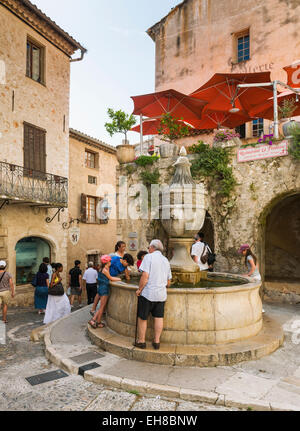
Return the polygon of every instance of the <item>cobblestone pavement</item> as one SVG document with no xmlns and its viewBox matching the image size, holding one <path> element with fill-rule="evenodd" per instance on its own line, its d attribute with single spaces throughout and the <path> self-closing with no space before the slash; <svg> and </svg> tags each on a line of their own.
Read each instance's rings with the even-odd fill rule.
<svg viewBox="0 0 300 431">
<path fill-rule="evenodd" d="M 6 337 L 6 345 L 0 345 L 0 411 L 142 411 L 237 411 L 237 409 L 198 403 L 187 402 L 177 399 L 167 399 L 163 397 L 140 396 L 137 392 L 132 391 L 132 393 L 118 390 L 88 382 L 78 375 L 69 375 L 64 378 L 34 386 L 32 386 L 27 382 L 26 378 L 58 369 L 44 357 L 44 343 L 34 343 L 30 341 L 30 334 L 33 329 L 42 325 L 43 316 L 39 316 L 33 308 L 27 309 L 9 309 L 8 314 L 8 321 Z"/>
</svg>

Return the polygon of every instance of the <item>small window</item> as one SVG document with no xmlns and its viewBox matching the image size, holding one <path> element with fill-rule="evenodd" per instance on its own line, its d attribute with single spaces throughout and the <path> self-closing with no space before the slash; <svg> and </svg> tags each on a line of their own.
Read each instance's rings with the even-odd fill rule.
<svg viewBox="0 0 300 431">
<path fill-rule="evenodd" d="M 246 124 L 243 124 L 239 126 L 235 129 L 237 133 L 239 133 L 241 139 L 242 139 L 246 138 Z"/>
<path fill-rule="evenodd" d="M 39 83 L 44 83 L 44 48 L 40 46 L 28 39 L 27 42 L 26 68 L 26 76 L 30 78 Z"/>
<path fill-rule="evenodd" d="M 96 186 L 97 182 L 97 177 L 92 176 L 88 176 L 88 183 L 91 184 L 95 184 Z"/>
<path fill-rule="evenodd" d="M 258 118 L 260 119 L 253 120 L 252 127 L 252 131 L 253 137 L 260 137 L 263 132 L 264 134 L 264 122 L 263 118 Z"/>
<path fill-rule="evenodd" d="M 44 173 L 46 172 L 46 131 L 30 124 L 24 122 L 24 148 L 23 152 L 24 156 L 24 164 L 25 172 L 38 171 Z"/>
<path fill-rule="evenodd" d="M 89 168 L 96 168 L 96 154 L 88 151 L 86 151 L 85 154 L 85 166 Z"/>
<path fill-rule="evenodd" d="M 86 205 L 86 219 L 87 223 L 96 223 L 96 198 L 94 197 L 87 196 Z"/>
<path fill-rule="evenodd" d="M 93 262 L 95 268 L 99 263 L 99 255 L 97 254 L 92 254 L 94 255 L 90 255 L 86 256 L 88 257 L 88 262 L 86 263 Z"/>
<path fill-rule="evenodd" d="M 247 34 L 239 36 L 237 36 L 237 61 L 238 63 L 244 61 L 250 60 L 250 36 L 248 32 Z"/>
</svg>

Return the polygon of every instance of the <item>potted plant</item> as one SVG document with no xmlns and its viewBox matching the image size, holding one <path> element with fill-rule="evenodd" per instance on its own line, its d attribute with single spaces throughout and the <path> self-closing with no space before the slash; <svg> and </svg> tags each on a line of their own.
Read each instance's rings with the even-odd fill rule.
<svg viewBox="0 0 300 431">
<path fill-rule="evenodd" d="M 167 142 L 160 145 L 160 154 L 162 158 L 173 157 L 178 155 L 180 150 L 179 146 L 174 143 L 174 140 L 189 135 L 190 129 L 181 119 L 181 121 L 173 117 L 171 114 L 168 113 L 163 115 L 160 121 L 160 127 L 158 130 L 158 134 L 164 142 Z"/>
<path fill-rule="evenodd" d="M 284 123 L 282 127 L 282 130 L 285 137 L 291 137 L 291 128 L 295 127 L 295 126 L 300 124 L 300 123 L 293 120 L 290 118 L 294 115 L 293 114 L 297 108 L 296 102 L 292 99 L 285 99 L 282 104 L 278 107 L 279 117 L 280 122 Z"/>
<path fill-rule="evenodd" d="M 105 127 L 107 131 L 111 137 L 116 133 L 120 133 L 124 134 L 125 138 L 122 142 L 122 145 L 117 146 L 117 153 L 116 153 L 119 163 L 129 163 L 134 161 L 135 157 L 135 147 L 129 144 L 129 142 L 127 139 L 127 133 L 136 123 L 134 116 L 127 114 L 121 110 L 115 111 L 109 107 L 108 111 L 108 115 L 112 121 L 109 123 L 105 123 Z"/>
<path fill-rule="evenodd" d="M 216 132 L 214 136 L 213 145 L 215 147 L 223 147 L 221 148 L 227 147 L 240 146 L 241 144 L 240 136 L 237 132 L 227 129 L 221 129 Z"/>
</svg>

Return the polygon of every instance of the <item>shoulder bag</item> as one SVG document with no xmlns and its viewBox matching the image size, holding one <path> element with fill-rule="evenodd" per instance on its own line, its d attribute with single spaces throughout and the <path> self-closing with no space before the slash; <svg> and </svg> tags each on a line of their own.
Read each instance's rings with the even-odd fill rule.
<svg viewBox="0 0 300 431">
<path fill-rule="evenodd" d="M 65 292 L 63 286 L 61 282 L 58 283 L 52 287 L 49 287 L 48 290 L 48 294 L 54 296 L 63 296 Z"/>
</svg>

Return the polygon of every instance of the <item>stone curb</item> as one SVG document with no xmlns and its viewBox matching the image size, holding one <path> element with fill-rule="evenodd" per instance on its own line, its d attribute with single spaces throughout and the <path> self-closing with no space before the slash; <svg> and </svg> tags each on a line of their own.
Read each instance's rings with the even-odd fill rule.
<svg viewBox="0 0 300 431">
<path fill-rule="evenodd" d="M 246 401 L 242 401 L 230 397 L 225 394 L 220 394 L 213 392 L 198 391 L 174 386 L 161 385 L 143 381 L 129 379 L 101 373 L 97 370 L 91 370 L 84 373 L 84 379 L 90 382 L 107 386 L 126 391 L 136 391 L 141 394 L 156 395 L 181 399 L 185 401 L 199 402 L 203 402 L 208 404 L 239 408 L 247 410 L 268 411 L 300 411 L 295 406 L 284 404 L 272 403 L 262 400 L 262 401 L 250 399 Z M 75 365 L 73 361 L 60 355 L 52 344 L 51 339 L 51 331 L 56 325 L 69 317 L 67 316 L 56 321 L 45 329 L 43 338 L 45 346 L 45 355 L 48 360 L 71 374 L 77 375 L 79 370 L 79 366 Z M 81 309 L 72 313 L 72 315 L 83 310 Z"/>
</svg>

